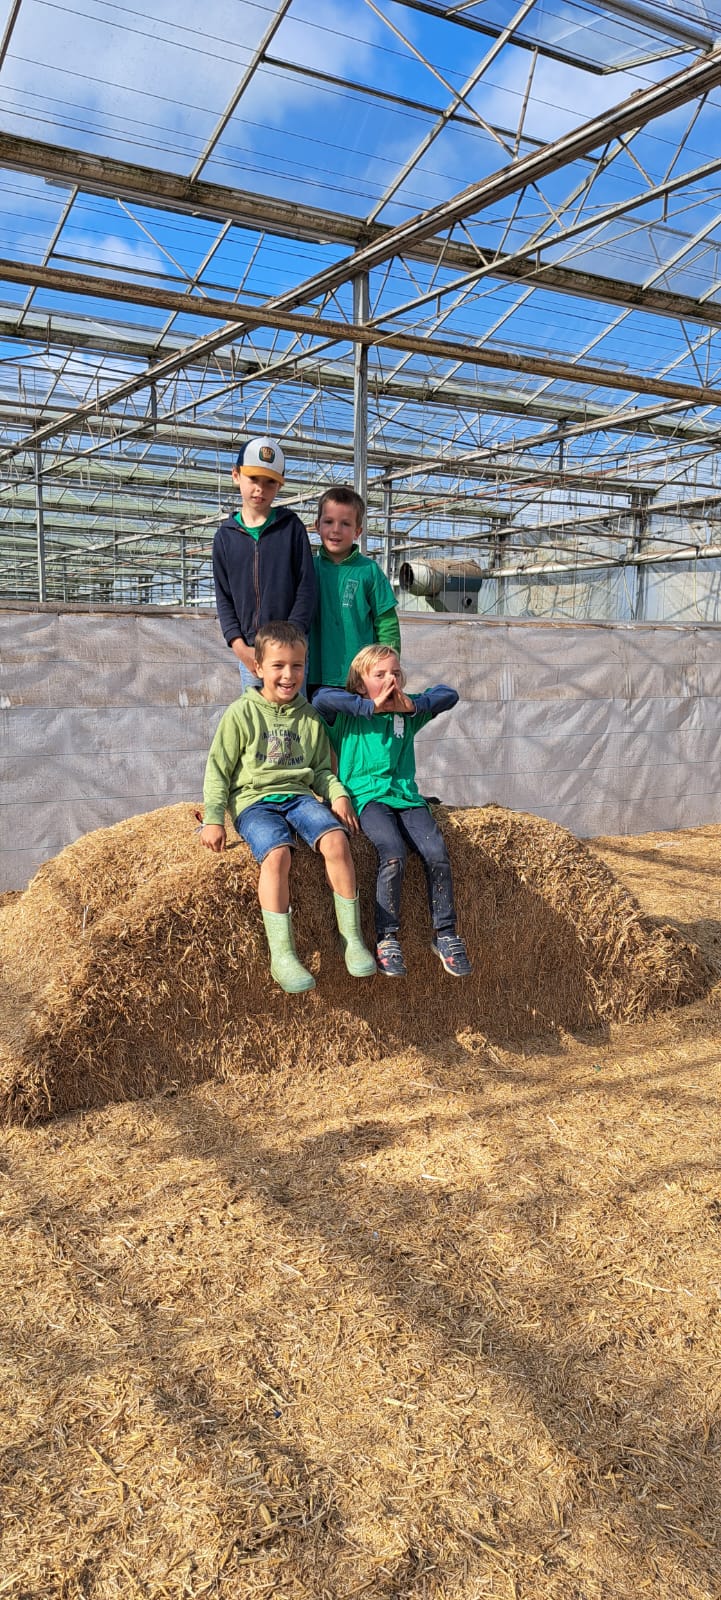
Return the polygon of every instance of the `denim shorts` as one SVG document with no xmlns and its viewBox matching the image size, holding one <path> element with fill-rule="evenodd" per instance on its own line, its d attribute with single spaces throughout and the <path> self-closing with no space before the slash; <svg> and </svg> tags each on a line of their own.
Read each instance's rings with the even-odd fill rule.
<svg viewBox="0 0 721 1600">
<path fill-rule="evenodd" d="M 261 863 L 270 851 L 281 846 L 295 846 L 297 836 L 314 849 L 320 838 L 328 832 L 337 829 L 344 832 L 343 825 L 326 806 L 311 796 L 295 795 L 281 801 L 259 801 L 244 810 L 235 821 L 236 830 L 249 846 L 256 860 Z"/>
</svg>

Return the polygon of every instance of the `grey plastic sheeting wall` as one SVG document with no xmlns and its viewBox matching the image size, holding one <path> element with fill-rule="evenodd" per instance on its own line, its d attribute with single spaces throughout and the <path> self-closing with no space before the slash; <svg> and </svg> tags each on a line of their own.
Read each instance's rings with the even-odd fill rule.
<svg viewBox="0 0 721 1600">
<path fill-rule="evenodd" d="M 460 705 L 418 735 L 418 768 L 423 791 L 462 806 L 494 802 L 554 819 L 582 836 L 688 827 L 721 820 L 721 627 L 530 622 L 417 617 L 403 619 L 403 656 L 411 689 L 446 680 L 460 689 Z M 23 887 L 38 865 L 86 831 L 180 800 L 200 800 L 206 753 L 219 716 L 239 688 L 235 664 L 211 615 L 62 611 L 13 607 L 0 612 L 0 768 L 1 792 L 0 889 Z"/>
</svg>

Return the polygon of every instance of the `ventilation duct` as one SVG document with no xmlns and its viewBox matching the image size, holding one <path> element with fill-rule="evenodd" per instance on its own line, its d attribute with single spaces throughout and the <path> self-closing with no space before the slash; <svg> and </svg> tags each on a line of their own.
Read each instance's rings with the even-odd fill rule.
<svg viewBox="0 0 721 1600">
<path fill-rule="evenodd" d="M 477 593 L 485 577 L 484 569 L 476 562 L 447 559 L 441 560 L 404 562 L 400 565 L 398 579 L 401 590 L 414 595 L 435 598 L 442 594 Z"/>
</svg>

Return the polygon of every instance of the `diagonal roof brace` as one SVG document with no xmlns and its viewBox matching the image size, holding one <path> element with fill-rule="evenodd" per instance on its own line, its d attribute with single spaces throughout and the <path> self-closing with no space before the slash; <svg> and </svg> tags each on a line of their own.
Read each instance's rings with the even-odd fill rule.
<svg viewBox="0 0 721 1600">
<path fill-rule="evenodd" d="M 661 83 L 635 93 L 615 107 L 459 192 L 451 199 L 390 230 L 383 239 L 362 247 L 355 255 L 318 274 L 304 285 L 307 299 L 329 291 L 355 273 L 368 270 L 409 249 L 459 222 L 482 211 L 593 151 L 619 135 L 635 132 L 657 117 L 710 92 L 721 84 L 721 46 L 717 46 L 712 53 Z"/>
<path fill-rule="evenodd" d="M 546 146 L 527 155 L 461 191 L 453 199 L 387 231 L 382 239 L 375 241 L 254 310 L 253 326 L 268 322 L 268 313 L 289 311 L 335 289 L 361 271 L 369 270 L 508 196 L 586 154 L 618 135 L 636 130 L 657 117 L 713 89 L 721 83 L 721 46 L 709 55 L 666 80 L 634 94 L 620 104 Z M 2 453 L 2 458 L 31 447 L 55 433 L 69 430 L 82 418 L 110 408 L 117 401 L 236 339 L 249 324 L 236 312 L 230 322 L 107 393 L 93 407 L 81 406 L 49 429 L 40 428 Z M 705 391 L 684 384 L 682 396 L 677 385 L 676 396 L 689 404 L 704 403 Z M 371 335 L 373 343 L 387 342 L 402 350 L 414 347 L 376 334 Z M 608 383 L 608 375 L 582 378 L 580 366 L 574 370 L 577 381 Z M 477 361 L 480 353 L 471 346 L 461 359 Z M 718 403 L 718 391 L 708 391 L 712 403 Z M 349 329 L 344 324 L 340 339 L 349 339 Z M 299 328 L 297 314 L 290 326 Z M 358 336 L 368 331 L 358 327 Z"/>
</svg>

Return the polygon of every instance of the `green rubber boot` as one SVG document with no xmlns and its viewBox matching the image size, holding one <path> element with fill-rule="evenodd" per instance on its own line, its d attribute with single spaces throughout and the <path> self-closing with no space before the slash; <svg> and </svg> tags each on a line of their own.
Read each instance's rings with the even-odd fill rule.
<svg viewBox="0 0 721 1600">
<path fill-rule="evenodd" d="M 287 993 L 294 994 L 305 992 L 315 988 L 315 981 L 311 973 L 304 968 L 297 956 L 293 935 L 290 909 L 287 913 L 274 913 L 262 909 L 262 915 L 271 958 L 271 974 L 280 987 Z"/>
<path fill-rule="evenodd" d="M 346 968 L 351 975 L 357 978 L 373 976 L 377 970 L 374 958 L 364 944 L 361 931 L 359 900 L 357 895 L 351 900 L 334 893 L 334 900 L 337 923 L 344 950 Z"/>
</svg>

